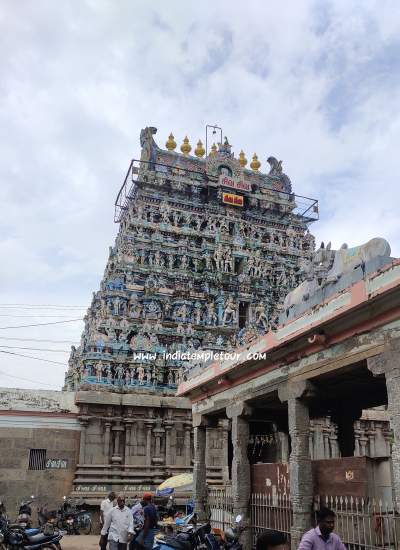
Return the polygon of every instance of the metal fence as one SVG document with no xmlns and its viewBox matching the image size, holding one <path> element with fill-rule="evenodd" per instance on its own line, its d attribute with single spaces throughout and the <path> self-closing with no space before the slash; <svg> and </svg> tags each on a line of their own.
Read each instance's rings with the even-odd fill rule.
<svg viewBox="0 0 400 550">
<path fill-rule="evenodd" d="M 394 502 L 385 502 L 379 499 L 359 498 L 343 496 L 329 496 L 325 497 L 315 496 L 314 501 L 314 518 L 316 523 L 318 510 L 322 507 L 327 507 L 336 513 L 335 531 L 340 537 L 348 550 L 400 550 L 400 511 Z M 293 520 L 291 501 L 289 495 L 271 495 L 260 493 L 252 493 L 250 500 L 250 512 L 253 547 L 259 533 L 268 528 L 286 533 L 290 540 L 290 532 Z M 233 524 L 233 503 L 231 487 L 209 489 L 208 504 L 212 527 L 224 530 Z"/>
<path fill-rule="evenodd" d="M 252 493 L 250 501 L 251 526 L 252 532 L 252 538 L 253 546 L 255 546 L 255 542 L 258 535 L 267 528 L 283 532 L 289 535 L 292 524 L 292 509 L 289 495 L 272 495 L 260 493 Z"/>
<path fill-rule="evenodd" d="M 324 506 L 332 510 L 336 513 L 335 531 L 349 550 L 370 550 L 385 549 L 396 550 L 400 549 L 400 517 L 398 507 L 392 502 L 385 502 L 381 500 L 336 496 L 328 496 L 323 498 L 315 497 L 315 511 Z"/>
<path fill-rule="evenodd" d="M 225 487 L 223 488 L 213 488 L 208 490 L 208 504 L 211 524 L 213 528 L 217 528 L 224 530 L 232 525 L 233 519 L 233 501 L 231 489 L 230 487 Z"/>
</svg>

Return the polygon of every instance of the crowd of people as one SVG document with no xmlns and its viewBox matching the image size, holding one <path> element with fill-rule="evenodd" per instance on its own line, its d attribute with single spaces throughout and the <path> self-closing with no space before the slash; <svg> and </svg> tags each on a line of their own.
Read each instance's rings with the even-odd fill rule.
<svg viewBox="0 0 400 550">
<path fill-rule="evenodd" d="M 101 533 L 99 545 L 100 550 L 106 550 L 108 544 L 108 550 L 149 550 L 153 548 L 154 540 L 157 529 L 158 515 L 156 507 L 153 502 L 151 493 L 144 493 L 142 498 L 130 509 L 125 503 L 125 497 L 112 492 L 102 501 L 100 512 Z M 331 509 L 323 508 L 318 512 L 318 523 L 316 527 L 309 530 L 303 536 L 297 550 L 347 550 L 338 535 L 334 533 L 335 521 L 335 514 Z M 286 535 L 280 531 L 266 530 L 257 537 L 256 550 L 290 550 Z"/>
<path fill-rule="evenodd" d="M 148 550 L 152 549 L 157 527 L 157 510 L 152 500 L 152 495 L 149 493 L 144 493 L 142 500 L 138 501 L 132 508 L 126 507 L 124 494 L 116 496 L 115 492 L 111 492 L 106 499 L 102 500 L 100 511 L 101 534 L 99 544 L 100 550 L 106 550 L 108 543 L 108 550 L 127 550 L 129 544 L 129 550 L 143 549 Z"/>
</svg>

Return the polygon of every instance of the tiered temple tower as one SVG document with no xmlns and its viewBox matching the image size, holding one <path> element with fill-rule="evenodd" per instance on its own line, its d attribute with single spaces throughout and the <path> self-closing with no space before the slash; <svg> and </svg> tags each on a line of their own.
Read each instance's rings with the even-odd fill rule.
<svg viewBox="0 0 400 550">
<path fill-rule="evenodd" d="M 282 171 L 282 163 L 273 157 L 267 158 L 270 168 L 267 174 L 260 172 L 260 162 L 254 153 L 249 170 L 243 150 L 236 159 L 227 140 L 206 152 L 200 140 L 192 157 L 189 141 L 186 137 L 178 154 L 172 133 L 163 150 L 154 141 L 155 127 L 142 130 L 140 137 L 142 149 L 140 161 L 132 161 L 116 202 L 115 221 L 121 224 L 115 245 L 111 248 L 100 290 L 95 292 L 85 319 L 85 327 L 80 346 L 72 349 L 65 387 L 76 391 L 81 413 L 82 430 L 80 462 L 75 481 L 76 491 L 94 493 L 121 485 L 129 491 L 191 468 L 192 453 L 190 404 L 184 399 L 174 397 L 177 385 L 190 369 L 202 367 L 201 351 L 223 352 L 244 344 L 275 326 L 284 296 L 299 283 L 301 259 L 311 257 L 315 241 L 307 225 L 317 217 L 317 201 L 293 195 L 290 179 Z M 227 453 L 226 426 L 222 423 L 208 435 L 215 440 L 209 458 L 210 473 L 221 476 L 221 457 Z"/>
</svg>

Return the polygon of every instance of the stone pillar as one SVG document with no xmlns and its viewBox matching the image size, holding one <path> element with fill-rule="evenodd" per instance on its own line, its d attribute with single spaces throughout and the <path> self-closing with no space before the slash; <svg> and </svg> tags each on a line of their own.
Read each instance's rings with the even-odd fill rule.
<svg viewBox="0 0 400 550">
<path fill-rule="evenodd" d="M 393 483 L 393 498 L 400 509 L 400 338 L 396 338 L 388 341 L 385 347 L 385 351 L 380 355 L 367 359 L 368 369 L 372 372 L 374 376 L 385 375 L 388 402 L 388 411 L 390 420 L 390 424 L 393 432 L 392 459 Z"/>
<path fill-rule="evenodd" d="M 234 516 L 240 514 L 243 518 L 242 522 L 245 527 L 250 527 L 250 503 L 251 489 L 250 466 L 247 452 L 249 437 L 249 424 L 248 419 L 252 412 L 251 408 L 243 402 L 238 402 L 227 407 L 226 413 L 231 422 L 231 433 L 233 448 L 232 473 L 232 488 L 233 508 Z M 248 528 L 243 531 L 241 536 L 241 540 L 244 550 L 251 550 L 251 530 Z"/>
<path fill-rule="evenodd" d="M 111 459 L 112 464 L 117 466 L 122 463 L 122 459 L 120 451 L 120 439 L 121 433 L 125 429 L 121 426 L 120 421 L 117 421 L 115 425 L 111 428 L 114 434 L 114 442 L 113 451 Z"/>
<path fill-rule="evenodd" d="M 221 452 L 220 459 L 222 478 L 223 482 L 226 483 L 229 481 L 229 462 L 228 455 L 229 437 L 230 421 L 227 419 L 220 419 L 218 422 L 218 432 L 219 438 L 221 442 Z"/>
<path fill-rule="evenodd" d="M 278 454 L 277 459 L 278 462 L 287 463 L 289 462 L 289 440 L 288 435 L 284 432 L 280 432 L 280 431 L 276 433 L 278 438 L 279 444 L 279 450 Z"/>
<path fill-rule="evenodd" d="M 193 417 L 194 441 L 194 454 L 193 477 L 194 505 L 195 511 L 197 515 L 198 521 L 204 521 L 206 519 L 207 486 L 206 471 L 206 433 L 207 419 L 201 415 L 194 414 Z"/>
<path fill-rule="evenodd" d="M 184 448 L 185 456 L 185 466 L 190 468 L 192 464 L 192 447 L 191 440 L 192 424 L 190 423 L 185 423 L 184 428 L 185 432 L 184 443 L 185 450 Z"/>
<path fill-rule="evenodd" d="M 130 447 L 131 443 L 131 439 L 132 421 L 130 420 L 126 420 L 125 422 L 126 426 L 125 431 L 125 464 L 129 464 L 129 460 L 131 448 Z"/>
<path fill-rule="evenodd" d="M 311 517 L 313 497 L 313 484 L 311 460 L 309 446 L 310 422 L 308 405 L 305 399 L 312 395 L 313 387 L 309 382 L 305 381 L 289 382 L 281 385 L 278 390 L 280 400 L 288 403 L 288 410 L 289 432 L 291 439 L 291 453 L 289 462 L 290 492 L 293 510 L 293 523 L 291 531 L 291 548 L 295 550 L 298 546 L 302 536 L 311 526 Z"/>
<path fill-rule="evenodd" d="M 111 421 L 106 421 L 104 424 L 105 428 L 104 435 L 104 462 L 105 464 L 109 464 L 110 458 L 110 439 Z"/>
<path fill-rule="evenodd" d="M 173 421 L 168 419 L 164 421 L 165 437 L 165 464 L 167 467 L 172 465 L 171 448 L 171 432 L 173 425 Z"/>
<path fill-rule="evenodd" d="M 131 456 L 136 456 L 137 454 L 137 445 L 138 429 L 138 425 L 137 421 L 133 421 L 131 428 Z"/>
<path fill-rule="evenodd" d="M 83 465 L 85 462 L 86 437 L 87 427 L 89 423 L 89 418 L 87 417 L 79 417 L 79 419 L 81 426 L 80 446 L 79 459 L 79 465 Z"/>
<path fill-rule="evenodd" d="M 152 444 L 152 431 L 153 421 L 145 421 L 146 429 L 147 430 L 146 437 L 146 464 L 147 466 L 151 466 L 152 462 L 151 450 Z"/>
<path fill-rule="evenodd" d="M 375 422 L 373 421 L 369 421 L 369 428 L 367 432 L 368 439 L 369 443 L 369 456 L 371 457 L 375 457 L 376 455 L 376 451 L 375 446 L 376 436 L 377 432 L 375 428 Z"/>
</svg>

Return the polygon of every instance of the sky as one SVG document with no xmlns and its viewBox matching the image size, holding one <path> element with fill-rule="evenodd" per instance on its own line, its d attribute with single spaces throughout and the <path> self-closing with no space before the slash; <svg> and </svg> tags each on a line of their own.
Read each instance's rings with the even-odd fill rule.
<svg viewBox="0 0 400 550">
<path fill-rule="evenodd" d="M 84 325 L 80 320 L 99 285 L 118 227 L 113 223 L 114 201 L 132 158 L 139 158 L 139 131 L 147 125 L 159 128 L 155 139 L 162 148 L 171 130 L 179 146 L 187 133 L 192 145 L 205 136 L 205 124 L 219 124 L 237 155 L 242 148 L 249 159 L 256 152 L 265 170 L 268 155 L 280 158 L 296 193 L 319 199 L 321 220 L 311 227 L 318 241 L 331 241 L 335 249 L 346 241 L 352 247 L 378 235 L 390 241 L 393 256 L 400 256 L 399 228 L 400 56 L 400 5 L 399 1 L 342 0 L 250 1 L 238 4 L 223 0 L 202 2 L 118 0 L 21 0 L 0 3 L 0 386 L 51 389 L 61 388 L 70 345 L 78 342 Z M 31 327 L 23 325 L 62 322 Z"/>
</svg>

